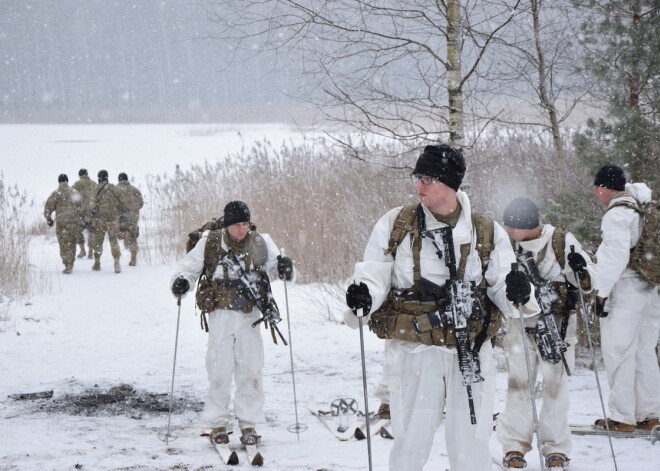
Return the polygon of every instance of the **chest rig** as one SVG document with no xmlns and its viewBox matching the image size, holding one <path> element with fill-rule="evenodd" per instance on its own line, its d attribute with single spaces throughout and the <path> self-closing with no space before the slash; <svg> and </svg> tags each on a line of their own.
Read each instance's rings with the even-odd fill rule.
<svg viewBox="0 0 660 471">
<path fill-rule="evenodd" d="M 237 259 L 245 265 L 245 271 L 256 277 L 260 295 L 266 299 L 269 283 L 267 277 L 262 268 L 267 259 L 267 248 L 262 237 L 256 232 L 249 232 L 240 244 L 232 243 L 229 239 L 225 229 L 210 230 L 208 235 L 204 253 L 204 266 L 199 279 L 196 295 L 196 303 L 201 312 L 201 318 L 202 328 L 208 332 L 208 326 L 205 314 L 218 309 L 239 311 L 251 313 L 257 302 L 243 295 L 245 287 L 239 279 L 232 279 L 228 263 L 226 257 L 233 254 Z M 219 267 L 222 271 L 222 276 L 215 276 Z M 230 250 L 225 249 L 222 245 L 223 239 Z"/>
<path fill-rule="evenodd" d="M 442 294 L 443 287 L 438 286 L 430 287 L 421 276 L 421 262 L 422 234 L 426 230 L 424 210 L 421 204 L 411 204 L 402 208 L 395 221 L 385 253 L 390 253 L 396 257 L 397 248 L 408 234 L 410 235 L 413 263 L 413 286 L 405 289 L 392 289 L 380 309 L 371 314 L 369 328 L 381 339 L 399 339 L 423 344 L 456 348 L 456 336 L 453 327 L 429 327 L 420 332 L 419 325 L 425 325 L 428 314 L 446 307 L 447 298 Z M 486 295 L 486 282 L 484 276 L 476 289 L 477 301 L 481 304 L 483 316 L 473 316 L 468 319 L 468 328 L 472 350 L 478 352 L 484 341 L 495 335 L 501 324 L 502 314 Z M 494 245 L 494 223 L 487 215 L 473 212 L 471 216 L 472 226 L 476 236 L 475 249 L 478 253 L 482 264 L 482 275 L 487 268 Z M 470 243 L 460 245 L 460 258 L 457 264 L 457 274 L 459 279 L 464 279 L 468 256 L 470 252 Z"/>
</svg>

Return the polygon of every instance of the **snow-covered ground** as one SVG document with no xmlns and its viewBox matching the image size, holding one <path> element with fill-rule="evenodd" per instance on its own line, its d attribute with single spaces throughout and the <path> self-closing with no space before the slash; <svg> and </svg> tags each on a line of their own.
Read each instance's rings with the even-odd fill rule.
<svg viewBox="0 0 660 471">
<path fill-rule="evenodd" d="M 191 295 L 182 303 L 175 385 L 176 403 L 191 409 L 172 414 L 172 426 L 179 438 L 166 445 L 157 436 L 167 425 L 167 412 L 149 412 L 149 403 L 137 403 L 131 408 L 119 406 L 101 413 L 75 414 L 96 390 L 99 398 L 111 388 L 130 384 L 137 399 L 156 398 L 160 405 L 168 403 L 177 320 L 177 305 L 167 287 L 174 266 L 127 266 L 128 256 L 124 253 L 122 274 L 113 274 L 109 248 L 105 248 L 101 273 L 91 272 L 91 259 L 77 260 L 72 275 L 63 275 L 54 235 L 36 238 L 32 245 L 32 262 L 50 276 L 52 291 L 11 307 L 9 320 L 0 326 L 0 470 L 191 470 L 250 469 L 244 460 L 235 467 L 222 466 L 196 420 L 207 386 L 204 362 L 207 334 L 201 331 Z M 306 409 L 307 398 L 313 394 L 323 408 L 337 397 L 352 397 L 362 402 L 359 332 L 335 322 L 343 308 L 339 302 L 328 297 L 326 287 L 317 285 L 288 285 L 288 293 L 296 372 L 299 420 L 310 428 L 298 437 L 285 429 L 295 422 L 288 347 L 271 343 L 269 334 L 263 333 L 266 347 L 265 385 L 267 423 L 260 427 L 267 470 L 368 470 L 366 441 L 338 442 Z M 135 173 L 139 182 L 145 173 L 167 172 L 174 163 L 196 162 L 187 152 L 177 155 L 176 146 L 193 139 L 174 132 L 167 143 L 168 127 L 144 127 L 151 132 L 150 142 L 132 143 L 148 138 L 149 133 L 135 135 L 131 126 L 120 127 L 28 126 L 0 126 L 0 166 L 24 188 L 42 197 L 54 189 L 56 175 L 66 169 L 73 173 L 79 166 L 100 167 L 55 151 L 57 140 L 91 141 L 96 132 L 109 128 L 125 150 L 139 148 L 130 160 L 112 160 L 115 170 Z M 570 422 L 590 423 L 601 415 L 594 374 L 586 369 L 577 369 L 570 381 L 571 397 Z M 654 471 L 660 467 L 660 447 L 642 439 L 614 439 L 619 470 Z M 574 436 L 571 470 L 614 470 L 607 438 Z M 381 340 L 365 331 L 369 389 L 375 389 L 381 366 Z M 426 470 L 444 470 L 449 467 L 444 445 L 444 424 L 439 428 Z M 376 436 L 372 443 L 374 470 L 386 470 L 391 442 Z M 53 390 L 52 400 L 14 400 L 8 395 Z M 219 155 L 216 138 L 201 137 L 208 147 L 199 143 L 200 155 Z M 499 372 L 496 409 L 502 411 L 507 374 Z M 89 158 L 126 159 L 99 144 L 98 151 Z M 283 283 L 275 280 L 273 288 L 280 307 L 286 317 Z M 528 471 L 541 469 L 535 450 L 528 455 Z M 494 459 L 501 460 L 501 450 L 493 434 L 490 445 Z M 287 134 L 280 129 L 265 131 L 281 137 Z M 607 395 L 607 380 L 602 372 L 600 379 Z M 286 320 L 279 325 L 287 336 Z M 369 404 L 377 408 L 378 402 L 372 397 Z M 499 351 L 498 364 L 504 361 Z"/>
</svg>

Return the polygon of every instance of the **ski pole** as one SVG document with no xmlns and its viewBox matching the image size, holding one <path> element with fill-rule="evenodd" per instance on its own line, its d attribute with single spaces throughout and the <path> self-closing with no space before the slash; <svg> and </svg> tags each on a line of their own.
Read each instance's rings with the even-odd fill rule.
<svg viewBox="0 0 660 471">
<path fill-rule="evenodd" d="M 365 416 L 367 443 L 368 451 L 369 471 L 372 471 L 372 462 L 371 437 L 369 419 L 368 392 L 367 387 L 366 372 L 365 353 L 363 329 L 363 323 L 362 319 L 363 313 L 363 309 L 358 309 L 357 315 L 359 324 L 361 354 L 361 356 L 363 387 L 365 408 Z"/>
<path fill-rule="evenodd" d="M 543 455 L 541 449 L 542 440 L 541 439 L 539 423 L 535 398 L 535 392 L 534 379 L 532 376 L 532 372 L 530 358 L 528 348 L 527 335 L 525 331 L 525 322 L 523 313 L 522 300 L 518 298 L 517 304 L 520 322 L 521 334 L 523 342 L 528 378 L 530 397 L 533 413 L 533 417 L 535 432 L 537 440 L 537 448 L 540 460 L 541 470 L 544 471 L 545 467 Z M 518 263 L 511 263 L 511 271 L 518 271 Z"/>
<path fill-rule="evenodd" d="M 163 437 L 158 437 L 168 445 L 170 438 L 173 440 L 177 438 L 177 437 L 170 434 L 170 429 L 172 409 L 173 399 L 173 394 L 175 374 L 177 354 L 178 344 L 179 325 L 180 321 L 181 307 L 181 296 L 177 296 L 177 301 L 178 309 L 175 342 L 174 355 L 173 364 L 171 386 L 169 402 L 169 407 L 167 429 L 166 433 L 163 440 Z"/>
<path fill-rule="evenodd" d="M 576 281 L 581 307 L 582 320 L 584 324 L 588 342 L 589 349 L 592 357 L 592 365 L 594 370 L 603 416 L 614 466 L 615 470 L 618 471 L 618 468 L 615 456 L 609 425 L 605 408 L 603 396 L 599 378 L 595 352 L 592 341 L 587 315 L 587 311 L 579 276 L 575 270 L 573 271 Z M 570 246 L 571 253 L 575 253 L 575 245 Z"/>
<path fill-rule="evenodd" d="M 307 430 L 307 425 L 299 423 L 298 416 L 296 387 L 293 352 L 290 317 L 288 298 L 287 283 L 286 278 L 283 279 L 285 296 L 285 303 L 287 315 L 287 321 L 290 357 L 290 362 L 292 379 L 294 403 L 295 423 L 286 428 L 289 432 L 296 433 L 298 441 L 299 439 L 299 433 Z"/>
</svg>

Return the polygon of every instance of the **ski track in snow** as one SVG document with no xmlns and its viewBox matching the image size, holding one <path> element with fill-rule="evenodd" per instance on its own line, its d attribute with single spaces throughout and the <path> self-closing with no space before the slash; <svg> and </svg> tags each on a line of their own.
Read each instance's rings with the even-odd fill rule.
<svg viewBox="0 0 660 471">
<path fill-rule="evenodd" d="M 72 275 L 63 275 L 53 230 L 50 236 L 36 238 L 32 245 L 32 261 L 51 275 L 52 290 L 25 303 L 10 305 L 10 321 L 0 326 L 0 471 L 29 470 L 129 470 L 134 471 L 251 469 L 244 451 L 239 451 L 239 466 L 223 466 L 198 423 L 195 411 L 172 415 L 172 427 L 178 438 L 166 445 L 157 436 L 167 426 L 167 414 L 143 414 L 140 419 L 127 416 L 77 416 L 37 411 L 40 401 L 17 401 L 6 397 L 10 394 L 54 390 L 54 400 L 98 386 L 102 390 L 125 383 L 143 392 L 169 394 L 177 317 L 177 305 L 168 287 L 175 266 L 127 266 L 128 254 L 124 250 L 121 275 L 113 272 L 109 246 L 105 245 L 100 274 L 91 271 L 92 259 L 77 260 Z M 328 309 L 337 320 L 343 308 L 340 302 L 327 306 L 321 285 L 289 285 L 289 297 L 297 386 L 299 420 L 310 428 L 298 437 L 285 429 L 295 422 L 288 347 L 273 344 L 267 331 L 263 335 L 266 354 L 265 381 L 267 423 L 257 428 L 263 440 L 264 469 L 301 471 L 368 470 L 366 441 L 337 442 L 306 408 L 307 397 L 314 395 L 323 410 L 337 397 L 352 397 L 363 405 L 359 332 L 328 320 Z M 204 401 L 207 386 L 204 362 L 207 334 L 201 331 L 191 296 L 182 302 L 174 396 Z M 572 423 L 591 423 L 602 415 L 593 372 L 581 368 L 570 378 L 571 404 L 569 418 Z M 655 471 L 660 463 L 660 445 L 639 439 L 613 439 L 620 470 Z M 607 437 L 573 437 L 572 470 L 614 470 Z M 365 329 L 369 390 L 375 390 L 381 370 L 381 341 Z M 446 470 L 449 466 L 444 444 L 444 422 L 439 428 L 426 470 Z M 391 442 L 375 436 L 372 441 L 374 470 L 386 470 Z M 283 282 L 274 281 L 273 289 L 284 319 L 278 326 L 287 337 Z M 503 411 L 506 388 L 506 373 L 498 372 L 496 411 Z M 55 186 L 56 166 L 48 162 L 47 171 L 39 172 L 39 179 L 50 192 Z M 30 127 L 1 126 L 0 134 L 32 135 Z M 502 452 L 494 432 L 489 443 L 494 460 L 501 460 Z M 536 449 L 527 454 L 528 471 L 540 470 Z M 35 152 L 57 146 L 36 142 Z M 607 380 L 601 368 L 600 378 L 607 399 Z M 65 162 L 76 169 L 81 165 L 70 157 Z M 378 401 L 370 396 L 370 408 L 377 409 Z M 236 429 L 231 442 L 236 448 L 239 434 Z M 499 365 L 505 364 L 500 350 L 496 350 Z M 10 146 L 12 156 L 21 154 L 22 150 Z M 141 136 L 153 128 L 137 128 Z M 207 139 L 210 147 L 218 144 L 214 139 Z M 54 131 L 52 140 L 64 138 Z"/>
</svg>

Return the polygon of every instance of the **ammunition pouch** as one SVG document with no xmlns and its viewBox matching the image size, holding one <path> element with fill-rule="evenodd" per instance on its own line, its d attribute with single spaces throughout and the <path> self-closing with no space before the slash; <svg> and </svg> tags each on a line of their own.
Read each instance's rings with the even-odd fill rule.
<svg viewBox="0 0 660 471">
<path fill-rule="evenodd" d="M 409 292 L 402 294 L 392 290 L 380 309 L 371 314 L 369 324 L 370 329 L 381 339 L 397 339 L 420 343 L 426 345 L 443 346 L 456 349 L 456 337 L 453 325 L 437 327 L 439 316 L 447 307 L 447 299 L 437 299 L 435 295 L 430 294 Z M 492 309 L 484 340 L 494 336 L 501 324 L 501 312 L 496 309 Z M 471 343 L 484 327 L 484 317 L 478 316 L 471 316 L 468 320 L 468 331 Z"/>
<path fill-rule="evenodd" d="M 243 293 L 243 285 L 240 280 L 209 279 L 203 276 L 199 282 L 196 294 L 196 300 L 197 306 L 203 313 L 207 313 L 217 309 L 224 309 L 237 311 L 241 311 L 245 313 L 250 313 L 255 306 L 256 302 L 245 297 Z"/>
</svg>

